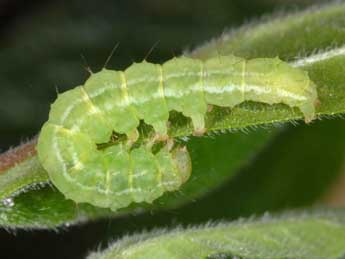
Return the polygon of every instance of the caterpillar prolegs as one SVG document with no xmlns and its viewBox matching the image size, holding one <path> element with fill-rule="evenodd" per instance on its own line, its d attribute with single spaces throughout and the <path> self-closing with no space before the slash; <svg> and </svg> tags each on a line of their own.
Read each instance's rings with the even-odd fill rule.
<svg viewBox="0 0 345 259">
<path fill-rule="evenodd" d="M 110 208 L 114 210 L 128 206 L 132 202 L 151 202 L 167 191 L 178 190 L 183 183 L 187 181 L 191 173 L 191 163 L 189 154 L 185 147 L 172 145 L 172 138 L 168 134 L 169 112 L 174 110 L 191 119 L 195 135 L 199 135 L 206 131 L 204 119 L 210 105 L 225 107 L 233 107 L 245 101 L 252 101 L 270 104 L 280 103 L 299 108 L 307 123 L 315 117 L 315 104 L 317 100 L 316 87 L 305 72 L 291 66 L 277 58 L 259 58 L 248 60 L 230 55 L 217 57 L 204 61 L 185 57 L 175 58 L 161 65 L 145 62 L 135 63 L 124 71 L 103 70 L 90 76 L 83 86 L 79 86 L 60 95 L 51 107 L 49 119 L 44 125 L 40 134 L 37 148 L 40 161 L 49 174 L 53 184 L 69 198 L 77 202 L 87 202 L 97 206 Z M 141 120 L 154 128 L 155 136 L 151 142 L 134 145 L 139 138 L 138 127 Z M 114 133 L 127 136 L 125 141 L 117 141 L 112 145 L 99 149 L 96 144 L 109 142 Z M 152 143 L 163 142 L 161 149 L 156 152 L 152 151 Z"/>
</svg>

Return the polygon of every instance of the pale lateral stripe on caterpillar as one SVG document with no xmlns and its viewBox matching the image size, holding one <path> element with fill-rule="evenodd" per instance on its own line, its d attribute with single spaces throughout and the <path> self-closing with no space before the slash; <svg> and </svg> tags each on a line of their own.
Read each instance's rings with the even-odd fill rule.
<svg viewBox="0 0 345 259">
<path fill-rule="evenodd" d="M 108 207 L 114 210 L 127 206 L 132 202 L 151 202 L 167 191 L 177 190 L 188 178 L 191 172 L 190 159 L 187 149 L 179 147 L 171 149 L 167 143 L 157 154 L 153 154 L 149 146 L 142 145 L 130 151 L 129 145 L 120 143 L 101 150 L 97 149 L 96 144 L 109 142 L 112 133 L 126 134 L 130 144 L 134 143 L 139 135 L 137 129 L 141 120 L 153 127 L 159 139 L 169 139 L 167 125 L 170 111 L 175 110 L 190 118 L 197 134 L 205 132 L 204 118 L 210 104 L 225 107 L 233 107 L 247 100 L 270 104 L 283 103 L 300 109 L 307 122 L 314 118 L 317 95 L 315 86 L 304 71 L 295 68 L 276 58 L 260 58 L 248 60 L 229 55 L 216 57 L 205 61 L 183 57 L 173 59 L 161 65 L 144 62 L 134 64 L 124 71 L 113 71 L 105 69 L 90 76 L 83 86 L 79 86 L 60 95 L 52 105 L 48 120 L 42 128 L 37 147 L 40 160 L 53 182 L 67 197 L 79 202 L 88 202 L 97 206 Z"/>
</svg>

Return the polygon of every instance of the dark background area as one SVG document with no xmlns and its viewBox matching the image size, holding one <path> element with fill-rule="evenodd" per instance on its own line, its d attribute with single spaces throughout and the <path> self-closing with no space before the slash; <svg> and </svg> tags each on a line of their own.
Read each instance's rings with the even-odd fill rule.
<svg viewBox="0 0 345 259">
<path fill-rule="evenodd" d="M 0 151 L 4 151 L 37 134 L 43 122 L 47 119 L 50 103 L 55 99 L 56 91 L 61 92 L 84 82 L 88 75 L 85 69 L 85 64 L 81 55 L 85 57 L 87 64 L 95 71 L 100 70 L 114 45 L 120 43 L 119 47 L 107 66 L 113 69 L 123 69 L 135 61 L 141 61 L 147 54 L 153 45 L 159 42 L 148 58 L 151 62 L 161 62 L 181 53 L 185 48 L 192 48 L 220 34 L 227 28 L 231 28 L 273 12 L 300 9 L 316 1 L 297 1 L 253 0 L 185 1 L 180 0 L 162 1 L 157 0 L 135 1 L 93 1 L 89 0 L 53 1 L 11 1 L 0 2 Z M 181 223 L 186 224 L 206 221 L 200 214 L 203 210 L 185 209 L 183 213 L 179 210 L 166 212 L 153 215 L 132 216 L 121 219 L 109 219 L 57 231 L 18 231 L 0 230 L 0 258 L 83 258 L 87 252 L 107 244 L 107 240 L 113 240 L 125 234 L 158 226 L 166 226 L 171 227 Z"/>
</svg>

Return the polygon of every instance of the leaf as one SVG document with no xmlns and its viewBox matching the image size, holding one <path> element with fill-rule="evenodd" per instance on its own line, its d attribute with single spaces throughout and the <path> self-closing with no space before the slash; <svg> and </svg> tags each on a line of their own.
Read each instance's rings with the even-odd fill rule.
<svg viewBox="0 0 345 259">
<path fill-rule="evenodd" d="M 5 200 L 6 202 L 0 204 L 0 225 L 5 228 L 10 229 L 16 228 L 37 229 L 55 228 L 62 225 L 67 227 L 77 222 L 79 223 L 112 214 L 109 210 L 94 207 L 87 204 L 75 204 L 73 201 L 65 199 L 61 193 L 50 185 L 39 188 L 29 188 L 16 197 Z"/>
<path fill-rule="evenodd" d="M 345 253 L 345 233 L 344 210 L 331 210 L 327 212 L 315 211 L 311 212 L 287 213 L 277 216 L 266 215 L 258 219 L 236 221 L 232 223 L 216 223 L 184 229 L 166 230 L 164 229 L 125 237 L 113 244 L 103 252 L 96 252 L 89 255 L 87 259 L 143 259 L 147 258 L 154 259 L 162 258 L 189 259 L 222 259 L 226 258 L 231 259 L 250 259 L 254 258 L 267 259 L 287 259 L 291 258 L 306 259 L 342 259 Z"/>
<path fill-rule="evenodd" d="M 311 125 L 290 126 L 281 131 L 252 161 L 245 166 L 233 177 L 226 182 L 223 186 L 197 202 L 191 203 L 175 212 L 184 223 L 197 223 L 205 221 L 211 218 L 215 219 L 219 218 L 234 219 L 241 217 L 261 214 L 267 211 L 274 211 L 309 206 L 320 203 L 317 201 L 323 196 L 327 189 L 342 172 L 345 159 L 345 121 L 339 118 L 337 119 L 320 121 Z"/>
<path fill-rule="evenodd" d="M 25 191 L 26 188 L 32 188 L 36 185 L 43 185 L 49 181 L 49 178 L 47 174 L 40 164 L 34 148 L 36 144 L 36 140 L 31 141 L 17 148 L 0 155 L 0 197 L 0 201 L 9 197 L 19 195 L 15 192 L 20 192 Z M 5 173 L 1 173 L 2 172 L 7 172 Z"/>
<path fill-rule="evenodd" d="M 192 180 L 181 190 L 188 193 L 187 197 L 174 193 L 164 196 L 155 203 L 155 207 L 168 208 L 180 205 L 195 198 L 201 196 L 214 189 L 237 172 L 239 168 L 271 138 L 270 133 L 262 131 L 258 133 L 253 133 L 241 139 L 235 134 L 224 134 L 223 138 L 217 137 L 212 147 L 212 140 L 205 138 L 187 143 L 194 154 L 193 163 L 194 168 Z M 308 70 L 312 80 L 317 84 L 321 102 L 318 112 L 319 115 L 331 115 L 343 113 L 345 108 L 344 95 L 344 86 L 345 80 L 343 76 L 345 68 L 345 58 L 342 51 L 330 50 L 320 58 L 317 54 L 313 56 L 313 62 L 309 62 L 304 58 L 299 59 L 303 64 L 300 68 Z M 207 119 L 210 131 L 225 129 L 239 129 L 264 124 L 272 124 L 301 118 L 299 111 L 291 109 L 283 105 L 275 105 L 271 106 L 255 103 L 245 103 L 231 110 L 227 109 L 216 109 Z M 2 225 L 7 226 L 30 227 L 40 225 L 44 227 L 50 227 L 56 224 L 61 224 L 65 220 L 77 222 L 82 214 L 83 219 L 87 218 L 89 214 L 81 209 L 79 213 L 65 215 L 61 214 L 59 220 L 46 218 L 45 219 L 37 217 L 37 223 L 33 224 L 34 220 L 26 220 L 35 217 L 29 213 L 36 213 L 36 211 L 27 210 L 27 214 L 22 214 L 18 211 L 14 213 L 15 217 L 7 217 L 9 211 L 14 212 L 17 204 L 22 209 L 29 205 L 32 200 L 20 199 L 21 195 L 13 199 L 15 206 L 10 210 L 2 210 Z M 314 13 L 305 12 L 295 16 L 294 30 L 304 30 L 303 15 L 321 19 L 326 23 L 327 19 L 334 24 L 342 22 L 345 8 L 343 4 L 339 4 L 335 13 L 334 6 L 318 10 Z M 247 28 L 251 33 L 245 34 L 248 39 L 242 39 L 249 46 L 252 41 L 253 49 L 261 32 L 263 38 L 267 37 L 260 24 L 259 27 Z M 191 134 L 191 128 L 188 122 L 183 122 L 173 129 L 174 136 L 182 136 Z M 288 44 L 283 44 L 286 39 L 277 35 L 282 44 L 273 51 L 284 53 L 290 48 Z M 331 44 L 335 38 L 329 34 L 324 34 L 323 44 Z M 205 165 L 207 154 L 211 150 L 215 155 L 214 160 Z M 25 169 L 25 174 L 34 176 L 37 171 L 34 167 Z M 54 214 L 54 204 L 47 201 L 47 205 L 51 210 L 51 214 Z M 73 203 L 65 203 L 66 211 L 70 211 L 71 206 L 76 207 Z M 252 48 L 248 47 L 246 56 L 253 56 Z M 229 146 L 235 149 L 228 159 Z M 101 211 L 97 216 L 108 215 L 107 211 Z M 250 37 L 257 28 L 256 39 Z M 319 27 L 311 27 L 315 32 L 319 32 Z M 19 162 L 17 171 L 24 169 Z M 128 208 L 129 211 L 136 211 L 137 207 Z M 9 172 L 2 171 L 2 178 Z M 337 35 L 338 43 L 343 38 Z M 32 177 L 31 185 L 37 181 Z M 13 194 L 18 193 L 19 189 L 13 190 Z M 258 50 L 254 55 L 260 55 L 258 46 Z M 200 149 L 199 145 L 204 145 L 204 149 Z M 285 26 L 289 27 L 289 19 Z M 43 205 L 45 197 L 41 197 Z M 241 50 L 241 44 L 236 47 Z M 239 152 L 239 157 L 236 157 L 236 152 Z M 299 51 L 295 49 L 295 56 Z M 309 41 L 305 40 L 306 47 Z M 282 35 L 290 37 L 287 33 Z M 233 52 L 237 53 L 234 46 Z M 279 24 L 280 20 L 274 22 Z M 198 163 L 204 166 L 199 167 Z M 3 208 L 8 208 L 3 204 Z M 90 213 L 91 218 L 94 213 Z"/>
<path fill-rule="evenodd" d="M 285 15 L 279 15 L 273 19 L 270 17 L 263 18 L 262 21 L 253 21 L 241 28 L 224 33 L 218 38 L 212 40 L 189 53 L 192 57 L 203 59 L 219 55 L 224 55 L 233 54 L 242 57 L 250 58 L 257 57 L 274 57 L 279 56 L 282 60 L 290 61 L 314 54 L 320 51 L 336 48 L 345 44 L 345 5 L 344 1 L 335 1 L 332 3 L 326 3 L 322 5 L 317 5 L 304 11 Z"/>
</svg>

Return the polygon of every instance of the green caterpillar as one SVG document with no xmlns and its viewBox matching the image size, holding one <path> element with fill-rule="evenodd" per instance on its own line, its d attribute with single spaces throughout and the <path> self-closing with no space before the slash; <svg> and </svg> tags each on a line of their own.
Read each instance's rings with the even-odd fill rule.
<svg viewBox="0 0 345 259">
<path fill-rule="evenodd" d="M 195 135 L 201 135 L 206 131 L 204 119 L 210 105 L 225 107 L 233 107 L 247 100 L 270 104 L 283 103 L 291 107 L 298 107 L 303 114 L 307 123 L 315 117 L 315 105 L 317 101 L 316 87 L 305 72 L 291 66 L 277 58 L 260 58 L 248 60 L 230 55 L 217 57 L 204 61 L 183 57 L 171 59 L 162 65 L 145 62 L 134 64 L 124 71 L 103 70 L 90 76 L 83 86 L 79 86 L 60 95 L 51 107 L 49 119 L 44 125 L 40 134 L 37 147 L 39 158 L 43 166 L 47 170 L 54 185 L 69 198 L 77 202 L 87 202 L 100 207 L 108 207 L 114 210 L 128 206 L 132 202 L 151 202 L 167 191 L 178 190 L 183 183 L 187 181 L 191 173 L 191 161 L 186 148 L 171 145 L 172 138 L 168 135 L 169 112 L 174 110 L 191 119 Z M 139 138 L 138 127 L 141 120 L 153 127 L 156 135 L 151 142 L 163 141 L 163 146 L 156 154 L 151 151 L 152 144 L 142 144 L 137 147 L 132 146 Z M 97 144 L 108 143 L 113 133 L 126 135 L 126 141 L 119 141 L 112 145 L 101 149 L 97 148 Z"/>
</svg>

